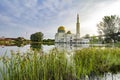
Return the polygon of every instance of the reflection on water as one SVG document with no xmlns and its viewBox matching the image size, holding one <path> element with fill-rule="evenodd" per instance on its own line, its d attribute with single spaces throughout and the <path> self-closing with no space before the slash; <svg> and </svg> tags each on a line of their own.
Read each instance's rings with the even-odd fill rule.
<svg viewBox="0 0 120 80">
<path fill-rule="evenodd" d="M 81 78 L 80 80 L 120 80 L 120 73 L 116 74 L 106 73 L 102 76 L 96 76 L 94 75 L 82 77 Z"/>
<path fill-rule="evenodd" d="M 42 44 L 38 43 L 40 44 L 36 43 L 30 43 L 32 44 L 22 45 L 7 45 L 9 46 L 1 45 L 0 48 L 0 56 L 5 54 L 6 52 L 8 56 L 10 56 L 10 52 L 11 50 L 15 52 L 17 51 L 21 51 L 19 52 L 23 53 L 30 50 L 30 49 L 39 51 L 43 51 L 44 53 L 48 53 L 49 51 L 50 50 L 54 48 L 54 47 L 58 49 L 60 51 L 65 51 L 70 52 L 84 48 L 92 47 L 96 46 L 101 47 L 105 47 L 105 45 L 101 44 L 91 44 L 93 45 L 89 44 L 69 44 L 61 43 L 57 43 L 53 45 L 47 44 Z"/>
<path fill-rule="evenodd" d="M 31 46 L 32 50 L 37 50 L 38 51 L 42 50 L 42 44 L 40 43 L 31 43 L 30 46 L 31 44 L 30 48 Z"/>
<path fill-rule="evenodd" d="M 33 50 L 35 50 L 39 52 L 41 52 L 48 53 L 49 51 L 50 50 L 56 46 L 52 45 L 48 44 L 49 45 L 45 44 L 44 45 L 40 43 L 32 43 L 31 45 L 30 43 L 30 48 Z"/>
<path fill-rule="evenodd" d="M 63 51 L 72 51 L 84 48 L 87 48 L 91 45 L 87 44 L 68 44 L 60 43 L 56 43 L 55 46 L 58 50 Z"/>
<path fill-rule="evenodd" d="M 12 46 L 8 45 L 10 46 L 4 46 L 6 45 L 2 46 L 4 45 L 0 46 L 0 56 L 3 56 L 5 54 L 8 56 L 12 55 L 11 54 L 11 50 L 14 52 L 20 51 L 21 53 L 25 53 L 27 51 L 32 50 L 30 49 L 38 51 L 42 51 L 46 53 L 53 48 L 54 48 L 54 45 L 47 45 L 39 44 L 33 43 L 35 44 L 30 44 L 18 47 L 18 45 L 13 45 L 15 46 L 11 45 Z"/>
<path fill-rule="evenodd" d="M 21 51 L 19 52 L 23 53 L 29 50 L 30 49 L 30 45 L 26 45 L 22 47 L 12 46 L 3 46 L 5 47 L 0 46 L 0 56 L 4 56 L 2 55 L 6 54 L 6 56 L 10 56 L 11 55 L 11 51 L 18 52 L 16 51 Z"/>
<path fill-rule="evenodd" d="M 103 78 L 100 80 L 120 80 L 120 73 L 116 74 L 107 73 L 105 74 L 104 74 Z"/>
</svg>

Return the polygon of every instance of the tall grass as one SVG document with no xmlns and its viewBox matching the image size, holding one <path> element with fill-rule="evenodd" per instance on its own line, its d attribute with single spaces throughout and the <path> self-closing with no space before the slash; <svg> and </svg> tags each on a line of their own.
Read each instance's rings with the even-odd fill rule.
<svg viewBox="0 0 120 80">
<path fill-rule="evenodd" d="M 92 48 L 88 48 L 86 49 L 78 50 L 74 52 L 74 55 L 72 55 L 69 57 L 70 62 L 68 61 L 68 57 L 66 56 L 66 52 L 61 52 L 56 49 L 51 50 L 48 54 L 45 54 L 41 52 L 39 53 L 36 51 L 29 51 L 23 54 L 22 56 L 20 52 L 14 53 L 15 52 L 11 52 L 11 57 L 9 57 L 5 56 L 1 57 L 0 76 L 0 80 L 78 80 L 87 75 L 89 78 L 92 74 L 97 75 L 101 75 L 101 74 L 109 72 L 116 73 L 119 71 L 120 71 L 120 49 L 118 48 L 111 49 L 109 48 L 102 49 Z"/>
<path fill-rule="evenodd" d="M 97 75 L 103 75 L 103 74 L 108 72 L 115 73 L 119 72 L 120 70 L 120 49 L 118 48 L 107 48 L 103 49 L 97 48 L 86 48 L 88 49 L 84 49 L 76 51 L 75 55 L 74 55 L 76 74 L 77 78 L 79 78 L 83 76 L 88 75 L 90 77 L 92 74 Z"/>
</svg>

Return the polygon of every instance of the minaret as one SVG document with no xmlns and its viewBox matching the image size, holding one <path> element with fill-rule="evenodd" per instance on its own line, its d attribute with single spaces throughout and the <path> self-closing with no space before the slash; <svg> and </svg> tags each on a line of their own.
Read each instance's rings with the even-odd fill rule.
<svg viewBox="0 0 120 80">
<path fill-rule="evenodd" d="M 76 33 L 77 37 L 80 37 L 80 27 L 79 18 L 79 14 L 77 14 L 77 18 L 76 29 Z"/>
</svg>

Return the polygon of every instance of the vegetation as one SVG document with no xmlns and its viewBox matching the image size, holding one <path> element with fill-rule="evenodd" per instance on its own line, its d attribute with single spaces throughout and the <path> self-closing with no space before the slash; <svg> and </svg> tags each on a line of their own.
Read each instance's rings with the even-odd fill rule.
<svg viewBox="0 0 120 80">
<path fill-rule="evenodd" d="M 22 38 L 24 37 L 19 37 L 15 40 L 14 41 L 14 45 L 18 46 L 19 47 L 23 46 L 30 43 L 30 41 L 26 39 Z"/>
<path fill-rule="evenodd" d="M 120 52 L 119 54 L 120 49 L 118 48 L 111 49 L 109 48 L 103 49 L 97 48 L 99 49 L 95 48 L 88 48 L 90 49 L 85 49 L 77 51 L 76 52 L 75 57 L 74 55 L 75 64 L 75 68 L 77 72 L 76 73 L 77 78 L 79 78 L 83 76 L 88 75 L 89 77 L 94 74 L 95 75 L 101 75 L 108 72 L 115 73 L 119 72 L 120 70 L 120 58 L 119 60 L 120 56 Z"/>
<path fill-rule="evenodd" d="M 99 39 L 95 36 L 94 35 L 90 37 L 90 43 L 93 44 L 99 43 Z"/>
<path fill-rule="evenodd" d="M 43 38 L 43 36 L 44 36 L 42 32 L 37 32 L 35 33 L 30 36 L 31 41 L 34 42 L 42 42 Z"/>
<path fill-rule="evenodd" d="M 106 16 L 102 19 L 104 20 L 102 21 L 97 25 L 98 29 L 98 33 L 99 31 L 100 35 L 104 35 L 105 37 L 105 41 L 107 42 L 111 42 L 109 41 L 114 40 L 114 42 L 120 41 L 120 35 L 119 37 L 120 33 L 120 18 L 119 17 L 115 15 L 110 15 L 112 16 Z"/>
<path fill-rule="evenodd" d="M 44 39 L 43 42 L 44 45 L 54 45 L 54 39 Z"/>
<path fill-rule="evenodd" d="M 18 46 L 19 47 L 30 43 L 30 41 L 22 37 L 17 37 L 19 38 L 9 38 L 1 39 L 0 41 L 0 45 L 7 46 Z"/>
<path fill-rule="evenodd" d="M 110 43 L 106 44 L 108 48 L 109 47 L 119 47 L 120 49 L 120 42 L 116 42 L 118 43 Z"/>
<path fill-rule="evenodd" d="M 120 49 L 118 48 L 107 48 L 103 49 L 91 48 L 88 48 L 80 50 L 74 52 L 74 55 L 71 54 L 71 55 L 64 52 L 61 52 L 56 49 L 51 50 L 48 54 L 44 54 L 43 52 L 29 51 L 21 55 L 20 52 L 16 52 L 18 53 L 11 52 L 11 56 L 10 58 L 6 56 L 1 57 L 1 62 L 2 66 L 0 66 L 0 80 L 79 80 L 85 78 L 87 75 L 89 79 L 90 78 L 97 75 L 102 75 L 107 72 L 116 73 L 120 71 Z M 91 79 L 93 80 L 93 78 Z"/>
<path fill-rule="evenodd" d="M 13 41 L 0 41 L 0 45 L 12 45 L 13 43 Z"/>
<path fill-rule="evenodd" d="M 90 39 L 90 35 L 88 34 L 87 34 L 83 37 L 86 39 Z"/>
</svg>

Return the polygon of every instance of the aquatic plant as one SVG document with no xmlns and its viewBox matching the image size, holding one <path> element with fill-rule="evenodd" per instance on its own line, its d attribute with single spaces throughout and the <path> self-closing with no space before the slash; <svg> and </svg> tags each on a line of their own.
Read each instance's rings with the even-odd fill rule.
<svg viewBox="0 0 120 80">
<path fill-rule="evenodd" d="M 43 51 L 39 52 L 35 50 L 34 51 L 32 50 L 25 52 L 27 53 L 22 54 L 18 51 L 19 52 L 11 52 L 11 57 L 3 56 L 0 59 L 0 80 L 78 80 L 86 77 L 87 75 L 89 79 L 92 75 L 102 75 L 107 72 L 116 73 L 120 71 L 120 49 L 118 48 L 104 48 L 106 49 L 98 48 L 88 48 L 75 51 L 73 55 L 69 54 L 68 54 L 65 52 L 59 51 L 55 48 L 54 48 L 47 54 L 46 54 L 42 52 Z M 66 56 L 69 55 L 69 57 Z"/>
<path fill-rule="evenodd" d="M 118 48 L 107 48 L 103 49 L 97 48 L 86 48 L 88 49 L 84 49 L 76 51 L 75 56 L 74 54 L 75 66 L 76 71 L 76 75 L 79 79 L 81 76 L 89 75 L 87 76 L 91 76 L 92 74 L 97 75 L 103 75 L 103 74 L 108 72 L 115 73 L 120 71 L 120 67 L 119 69 L 120 63 L 120 49 Z"/>
</svg>

